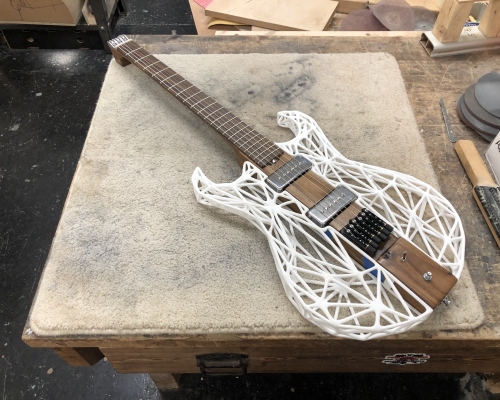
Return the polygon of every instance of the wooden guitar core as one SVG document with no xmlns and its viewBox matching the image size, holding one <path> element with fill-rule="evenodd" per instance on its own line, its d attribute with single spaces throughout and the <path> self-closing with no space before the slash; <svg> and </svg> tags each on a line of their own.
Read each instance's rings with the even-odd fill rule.
<svg viewBox="0 0 500 400">
<path fill-rule="evenodd" d="M 392 245 L 388 251 L 377 259 L 378 263 L 390 272 L 413 291 L 413 292 L 432 308 L 437 306 L 456 283 L 458 281 L 456 277 L 429 257 L 415 246 L 403 238 L 399 238 L 394 245 Z M 433 278 L 429 281 L 424 278 L 424 274 L 431 272 Z M 409 298 L 405 298 L 403 290 L 402 294 L 406 301 L 413 305 Z M 406 252 L 405 257 L 402 252 Z"/>
</svg>

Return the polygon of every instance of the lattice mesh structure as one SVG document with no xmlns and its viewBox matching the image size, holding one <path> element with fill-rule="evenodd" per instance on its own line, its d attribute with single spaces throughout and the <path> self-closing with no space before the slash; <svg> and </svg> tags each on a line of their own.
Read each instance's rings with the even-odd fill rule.
<svg viewBox="0 0 500 400">
<path fill-rule="evenodd" d="M 200 203 L 218 207 L 246 218 L 267 237 L 286 295 L 305 318 L 330 334 L 361 340 L 366 340 L 403 332 L 424 321 L 432 313 L 432 309 L 415 295 L 414 297 L 426 310 L 420 313 L 403 299 L 395 284 L 407 289 L 405 285 L 360 250 L 368 263 L 361 266 L 350 258 L 339 239 L 341 234 L 331 228 L 319 228 L 307 218 L 307 208 L 285 191 L 279 194 L 271 190 L 265 182 L 267 176 L 250 163 L 245 163 L 241 177 L 233 183 L 215 184 L 206 177 L 199 168 L 195 169 L 192 179 L 197 199 Z M 287 111 L 278 113 L 278 125 L 291 129 L 297 137 L 280 146 L 292 155 L 301 154 L 313 162 L 313 170 L 335 185 L 342 183 L 359 196 L 357 202 L 388 221 L 394 228 L 394 233 L 411 241 L 458 278 L 463 268 L 465 239 L 460 218 L 449 202 L 434 188 L 412 177 L 396 172 L 352 161 L 344 157 L 332 146 L 314 120 L 303 113 Z M 294 212 L 288 206 L 293 203 L 301 213 Z"/>
</svg>

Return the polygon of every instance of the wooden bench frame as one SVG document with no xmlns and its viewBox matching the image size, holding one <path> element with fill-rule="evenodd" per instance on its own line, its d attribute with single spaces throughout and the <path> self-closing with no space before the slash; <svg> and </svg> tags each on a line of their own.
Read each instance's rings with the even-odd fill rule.
<svg viewBox="0 0 500 400">
<path fill-rule="evenodd" d="M 445 0 L 432 31 L 435 37 L 442 43 L 454 42 L 458 40 L 461 34 L 468 17 L 474 4 L 475 0 Z M 479 30 L 488 38 L 500 36 L 500 0 L 490 0 L 490 1 L 482 17 L 479 26 Z"/>
</svg>

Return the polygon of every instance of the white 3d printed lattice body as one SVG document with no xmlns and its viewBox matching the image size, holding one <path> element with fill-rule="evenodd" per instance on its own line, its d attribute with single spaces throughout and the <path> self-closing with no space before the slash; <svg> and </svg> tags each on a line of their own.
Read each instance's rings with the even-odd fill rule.
<svg viewBox="0 0 500 400">
<path fill-rule="evenodd" d="M 359 250 L 372 267 L 366 268 L 351 259 L 340 241 L 340 234 L 330 227 L 320 228 L 307 217 L 308 209 L 287 192 L 278 193 L 270 189 L 264 180 L 268 177 L 253 164 L 246 162 L 240 178 L 233 182 L 218 184 L 211 182 L 198 167 L 194 172 L 192 178 L 197 199 L 200 203 L 221 208 L 246 218 L 267 237 L 286 295 L 303 317 L 332 335 L 362 340 L 366 340 L 404 332 L 428 318 L 433 310 L 417 296 L 413 296 L 426 310 L 421 313 L 407 303 L 398 291 L 395 284 L 407 289 L 405 285 L 383 268 L 367 254 Z M 394 227 L 394 233 L 412 242 L 442 266 L 448 269 L 458 279 L 464 265 L 465 238 L 460 218 L 450 203 L 433 187 L 413 177 L 389 170 L 352 161 L 342 156 L 329 141 L 313 119 L 300 112 L 287 111 L 278 113 L 278 125 L 291 129 L 296 136 L 293 140 L 278 145 L 292 155 L 303 155 L 313 163 L 312 170 L 336 186 L 343 183 L 358 196 L 357 203 L 382 217 Z M 290 210 L 289 204 L 295 204 L 300 213 Z"/>
</svg>

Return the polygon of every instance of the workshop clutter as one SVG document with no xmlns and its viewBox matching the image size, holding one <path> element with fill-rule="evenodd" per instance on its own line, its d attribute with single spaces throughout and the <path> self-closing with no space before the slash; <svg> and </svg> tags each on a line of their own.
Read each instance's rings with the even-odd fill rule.
<svg viewBox="0 0 500 400">
<path fill-rule="evenodd" d="M 56 5 L 53 0 L 36 0 L 24 1 L 0 0 L 0 22 L 17 22 L 24 23 L 31 22 L 53 24 L 76 24 L 82 15 L 82 11 L 84 0 L 66 0 L 58 1 Z"/>
<path fill-rule="evenodd" d="M 369 5 L 366 9 L 356 10 L 348 14 L 341 24 L 340 31 L 402 31 L 427 30 L 432 29 L 436 20 L 434 13 L 424 7 L 417 6 L 413 7 L 404 0 L 382 0 L 377 3 Z"/>
<path fill-rule="evenodd" d="M 487 140 L 492 141 L 500 131 L 500 74 L 497 72 L 492 72 L 483 76 L 474 84 L 468 87 L 464 93 L 458 99 L 456 105 L 457 113 L 463 122 Z"/>
</svg>

